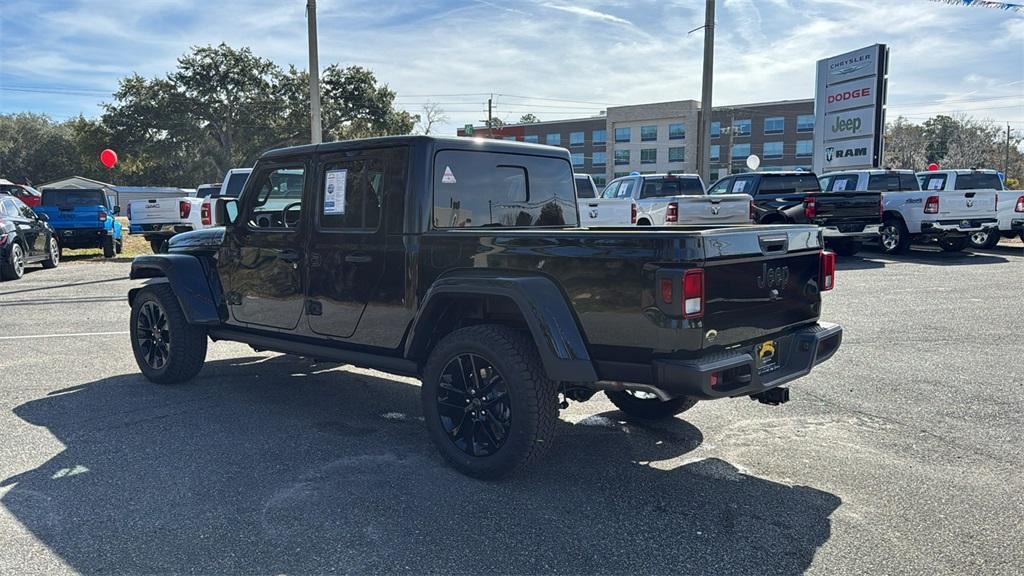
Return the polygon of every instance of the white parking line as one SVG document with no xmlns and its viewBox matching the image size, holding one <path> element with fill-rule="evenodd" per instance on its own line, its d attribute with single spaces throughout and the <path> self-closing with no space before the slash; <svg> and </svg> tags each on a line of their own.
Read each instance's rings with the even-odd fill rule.
<svg viewBox="0 0 1024 576">
<path fill-rule="evenodd" d="M 11 336 L 0 336 L 0 340 L 38 339 L 43 338 L 77 337 L 94 336 L 121 335 L 125 335 L 129 334 L 129 331 L 117 331 L 115 332 L 103 332 L 81 333 L 70 333 L 48 334 L 31 335 Z"/>
</svg>

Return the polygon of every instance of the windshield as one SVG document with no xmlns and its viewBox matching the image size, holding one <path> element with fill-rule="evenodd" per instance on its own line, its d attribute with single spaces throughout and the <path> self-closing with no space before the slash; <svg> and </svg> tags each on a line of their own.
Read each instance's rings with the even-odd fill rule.
<svg viewBox="0 0 1024 576">
<path fill-rule="evenodd" d="M 238 198 L 242 191 L 245 183 L 249 175 L 248 173 L 232 173 L 229 177 L 224 195 L 227 197 Z M 218 194 L 214 194 L 215 197 Z"/>
<path fill-rule="evenodd" d="M 70 207 L 81 206 L 101 206 L 105 207 L 105 199 L 102 191 L 97 189 L 71 189 L 67 190 L 43 190 L 41 205 L 46 206 Z"/>
</svg>

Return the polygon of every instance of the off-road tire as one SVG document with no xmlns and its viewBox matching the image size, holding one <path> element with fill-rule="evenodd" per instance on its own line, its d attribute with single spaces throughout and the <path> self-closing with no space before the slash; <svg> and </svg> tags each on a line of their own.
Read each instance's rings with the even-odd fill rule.
<svg viewBox="0 0 1024 576">
<path fill-rule="evenodd" d="M 102 250 L 104 258 L 113 258 L 115 255 L 115 249 L 114 240 L 112 236 L 105 236 L 102 241 Z"/>
<path fill-rule="evenodd" d="M 48 269 L 52 269 L 58 266 L 60 259 L 61 250 L 59 243 L 55 237 L 51 237 L 48 242 L 48 256 L 46 260 L 42 261 L 43 268 Z"/>
<path fill-rule="evenodd" d="M 606 396 L 617 408 L 628 416 L 645 420 L 656 420 L 670 418 L 688 410 L 697 404 L 697 400 L 686 397 L 681 397 L 666 401 L 655 398 L 645 399 L 639 398 L 626 391 L 605 391 Z"/>
<path fill-rule="evenodd" d="M 829 248 L 837 254 L 844 257 L 850 257 L 855 255 L 862 249 L 862 242 L 855 240 L 839 240 L 829 243 Z"/>
<path fill-rule="evenodd" d="M 130 318 L 130 335 L 133 352 L 138 366 L 147 379 L 158 384 L 175 384 L 185 382 L 195 377 L 201 370 L 205 361 L 207 346 L 207 334 L 205 329 L 189 324 L 173 291 L 168 284 L 161 283 L 145 287 L 138 292 L 133 300 Z M 146 302 L 155 301 L 166 315 L 167 319 L 169 348 L 166 363 L 157 369 L 150 366 L 145 359 L 139 337 L 139 316 Z"/>
<path fill-rule="evenodd" d="M 448 463 L 464 474 L 483 479 L 497 479 L 536 463 L 550 447 L 558 418 L 557 383 L 548 378 L 535 345 L 526 333 L 501 325 L 478 325 L 459 329 L 445 336 L 431 351 L 423 373 L 422 400 L 424 416 L 429 435 Z M 441 377 L 448 363 L 465 354 L 471 354 L 481 357 L 491 364 L 505 381 L 511 408 L 510 426 L 504 442 L 495 453 L 484 456 L 473 456 L 459 448 L 445 429 L 438 406 Z"/>
<path fill-rule="evenodd" d="M 967 247 L 969 238 L 965 236 L 966 237 L 948 238 L 939 238 L 938 243 L 939 247 L 945 252 L 958 252 L 963 250 Z"/>
<path fill-rule="evenodd" d="M 119 255 L 123 252 L 123 242 L 124 242 L 123 238 L 121 239 L 115 240 L 115 253 Z"/>
<path fill-rule="evenodd" d="M 0 264 L 0 280 L 16 280 L 21 278 L 24 274 L 25 260 L 25 251 L 19 243 L 15 242 L 11 246 L 8 251 L 7 257 Z M 20 265 L 17 260 L 20 259 Z"/>
<path fill-rule="evenodd" d="M 911 244 L 911 240 L 910 235 L 905 225 L 901 219 L 893 217 L 887 217 L 883 223 L 879 240 L 882 251 L 887 254 L 904 254 L 909 251 Z M 888 245 L 886 243 L 885 237 L 888 227 L 891 227 L 896 234 L 895 242 Z"/>
</svg>

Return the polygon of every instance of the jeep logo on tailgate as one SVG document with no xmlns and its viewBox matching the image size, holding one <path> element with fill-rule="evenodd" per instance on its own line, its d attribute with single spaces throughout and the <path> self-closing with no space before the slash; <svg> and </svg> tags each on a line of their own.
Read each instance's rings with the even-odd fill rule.
<svg viewBox="0 0 1024 576">
<path fill-rule="evenodd" d="M 757 277 L 757 284 L 760 289 L 769 288 L 783 288 L 788 281 L 789 275 L 789 271 L 788 266 L 774 267 L 768 267 L 767 264 L 763 264 L 762 275 Z"/>
</svg>

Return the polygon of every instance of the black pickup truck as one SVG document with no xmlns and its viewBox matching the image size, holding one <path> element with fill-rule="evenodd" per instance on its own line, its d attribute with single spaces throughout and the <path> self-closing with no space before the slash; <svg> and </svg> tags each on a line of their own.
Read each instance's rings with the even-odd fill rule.
<svg viewBox="0 0 1024 576">
<path fill-rule="evenodd" d="M 877 239 L 882 221 L 882 198 L 879 192 L 835 191 L 822 191 L 815 173 L 803 171 L 772 171 L 739 174 L 721 178 L 709 188 L 709 194 L 747 193 L 753 197 L 751 209 L 753 219 L 760 224 L 798 223 L 819 225 L 822 229 L 826 245 L 842 256 L 851 256 L 859 251 L 864 241 Z"/>
<path fill-rule="evenodd" d="M 245 342 L 255 348 L 356 365 L 421 378 L 424 417 L 431 437 L 450 464 L 469 475 L 494 478 L 535 460 L 550 445 L 559 407 L 604 391 L 626 415 L 644 418 L 671 417 L 703 400 L 747 396 L 774 405 L 789 399 L 781 385 L 800 377 L 836 353 L 842 338 L 841 326 L 818 322 L 823 292 L 834 286 L 834 256 L 823 250 L 818 228 L 801 225 L 580 230 L 569 154 L 564 149 L 520 143 L 417 136 L 359 140 L 274 150 L 261 156 L 240 200 L 223 203 L 225 226 L 181 234 L 169 240 L 168 253 L 135 258 L 130 277 L 152 279 L 129 293 L 131 341 L 139 369 L 152 381 L 169 384 L 189 380 L 201 372 L 208 339 Z"/>
</svg>

